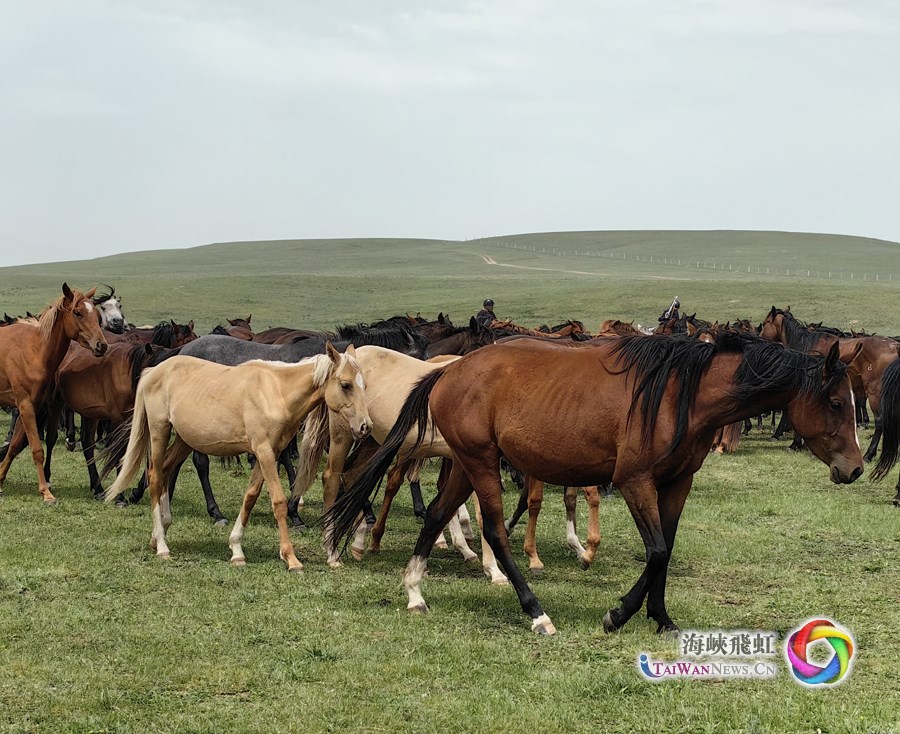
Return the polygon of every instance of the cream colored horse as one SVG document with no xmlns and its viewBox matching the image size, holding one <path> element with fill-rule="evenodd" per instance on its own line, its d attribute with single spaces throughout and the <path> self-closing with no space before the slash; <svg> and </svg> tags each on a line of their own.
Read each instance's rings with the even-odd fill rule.
<svg viewBox="0 0 900 734">
<path fill-rule="evenodd" d="M 127 449 L 117 478 L 104 495 L 109 502 L 122 493 L 143 465 L 149 451 L 148 473 L 153 525 L 151 544 L 159 558 L 171 557 L 165 537 L 172 520 L 166 486 L 169 472 L 193 450 L 216 456 L 232 456 L 248 452 L 257 456 L 241 510 L 229 538 L 233 565 L 244 565 L 246 561 L 241 544 L 244 529 L 265 480 L 280 533 L 280 556 L 290 572 L 303 570 L 291 543 L 286 518 L 286 499 L 280 483 L 276 458 L 312 410 L 324 402 L 332 413 L 339 414 L 356 438 L 366 437 L 371 429 L 365 396 L 365 381 L 352 345 L 343 356 L 328 343 L 326 353 L 292 364 L 256 360 L 230 367 L 187 356 L 176 356 L 144 372 L 139 383 Z M 176 435 L 172 446 L 167 448 L 173 429 Z"/>
<path fill-rule="evenodd" d="M 361 346 L 355 352 L 366 381 L 366 401 L 372 424 L 372 438 L 381 444 L 394 424 L 408 393 L 421 378 L 456 358 L 444 356 L 427 362 L 376 346 Z M 297 482 L 293 494 L 301 496 L 313 484 L 327 436 L 330 440 L 327 464 L 322 476 L 324 511 L 329 509 L 336 498 L 345 461 L 353 442 L 352 432 L 342 416 L 330 412 L 327 423 L 319 410 L 309 416 L 301 443 Z M 392 498 L 401 484 L 410 460 L 440 457 L 452 459 L 451 453 L 439 432 L 429 430 L 421 446 L 412 454 L 402 449 L 399 455 L 398 467 L 389 481 L 381 516 L 376 527 L 383 533 L 384 520 Z M 482 537 L 482 563 L 486 574 L 495 585 L 507 584 L 507 578 L 500 570 L 489 546 Z M 468 562 L 478 558 L 467 544 L 457 515 L 448 524 L 453 544 Z M 364 551 L 366 524 L 361 522 L 351 549 L 355 558 L 360 559 Z M 329 557 L 329 565 L 338 565 L 339 552 L 335 549 Z M 381 535 L 373 531 L 374 550 L 378 550 Z M 406 440 L 410 447 L 415 443 L 416 435 L 412 431 Z"/>
</svg>

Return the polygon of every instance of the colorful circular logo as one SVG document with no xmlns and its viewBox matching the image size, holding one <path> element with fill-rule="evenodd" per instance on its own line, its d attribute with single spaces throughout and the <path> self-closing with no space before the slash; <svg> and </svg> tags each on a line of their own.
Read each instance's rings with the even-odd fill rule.
<svg viewBox="0 0 900 734">
<path fill-rule="evenodd" d="M 803 684 L 811 686 L 838 684 L 846 676 L 852 665 L 855 645 L 851 634 L 828 619 L 814 619 L 806 622 L 803 626 L 791 633 L 787 641 L 786 654 L 791 667 L 791 671 L 796 680 Z M 809 661 L 807 655 L 808 646 L 819 640 L 825 640 L 832 649 L 832 656 L 824 667 Z"/>
</svg>

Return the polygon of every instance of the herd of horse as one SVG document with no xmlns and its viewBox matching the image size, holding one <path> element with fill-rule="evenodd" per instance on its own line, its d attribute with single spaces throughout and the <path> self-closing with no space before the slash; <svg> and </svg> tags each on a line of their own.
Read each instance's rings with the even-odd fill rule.
<svg viewBox="0 0 900 734">
<path fill-rule="evenodd" d="M 481 532 L 482 565 L 493 583 L 512 585 L 535 633 L 552 634 L 556 630 L 514 560 L 507 540 L 513 524 L 528 510 L 525 549 L 533 573 L 543 569 L 534 541 L 545 481 L 565 487 L 568 538 L 583 567 L 589 567 L 600 541 L 599 488 L 611 485 L 622 494 L 645 545 L 646 566 L 634 585 L 602 619 L 607 632 L 621 628 L 643 605 L 662 633 L 678 629 L 666 610 L 665 587 L 679 519 L 694 478 L 710 451 L 732 450 L 752 418 L 777 411 L 812 454 L 828 466 L 832 483 L 853 483 L 884 444 L 872 477 L 885 478 L 900 453 L 900 340 L 803 323 L 787 309 L 772 308 L 758 327 L 746 320 L 722 324 L 690 316 L 667 320 L 652 332 L 618 320 L 605 321 L 594 335 L 579 320 L 533 330 L 507 321 L 456 326 L 442 313 L 433 321 L 405 315 L 323 331 L 280 326 L 254 333 L 250 317 L 231 320 L 199 339 L 189 324 L 164 321 L 154 327 L 129 328 L 114 290 L 82 292 L 63 283 L 62 294 L 39 315 L 0 321 L 0 404 L 14 409 L 16 417 L 0 463 L 0 494 L 14 456 L 30 446 L 43 502 L 52 505 L 51 457 L 61 425 L 73 449 L 75 414 L 81 416 L 81 441 L 93 496 L 123 503 L 134 479 L 146 469 L 129 499 L 136 502 L 149 489 L 152 524 L 151 545 L 159 558 L 167 558 L 172 495 L 180 467 L 192 455 L 213 521 L 226 524 L 209 480 L 209 456 L 252 455 L 250 482 L 229 538 L 232 564 L 246 564 L 241 539 L 264 483 L 267 487 L 279 533 L 279 554 L 290 572 L 303 569 L 291 542 L 290 525 L 299 525 L 304 492 L 315 482 L 323 453 L 323 536 L 330 565 L 337 566 L 347 545 L 356 558 L 380 548 L 392 499 L 407 478 L 412 483 L 414 511 L 424 522 L 403 578 L 410 611 L 427 611 L 421 585 L 432 548 L 443 541 L 445 527 L 467 561 L 477 560 L 466 502 L 472 496 Z M 424 460 L 441 459 L 436 496 L 426 507 L 417 482 Z M 575 527 L 575 497 L 582 490 L 589 502 L 588 549 L 581 546 Z M 516 513 L 504 519 L 502 466 L 521 489 Z M 867 403 L 875 417 L 875 436 L 864 458 L 856 430 Z M 100 427 L 105 433 L 105 471 L 97 472 L 94 453 Z M 377 520 L 371 502 L 387 474 L 385 494 Z M 287 470 L 290 498 L 280 484 L 279 464 Z M 105 491 L 101 480 L 114 469 L 118 475 Z"/>
</svg>

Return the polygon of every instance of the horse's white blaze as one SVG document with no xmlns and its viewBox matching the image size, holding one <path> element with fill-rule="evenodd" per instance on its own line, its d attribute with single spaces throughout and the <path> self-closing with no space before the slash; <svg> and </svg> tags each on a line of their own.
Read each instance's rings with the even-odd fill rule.
<svg viewBox="0 0 900 734">
<path fill-rule="evenodd" d="M 857 416 L 855 399 L 855 395 L 851 389 L 851 403 L 853 411 L 854 431 L 855 438 L 857 447 L 861 448 L 859 439 L 857 421 Z"/>
<path fill-rule="evenodd" d="M 408 563 L 404 576 L 404 585 L 407 590 L 408 596 L 408 609 L 419 609 L 427 606 L 419 588 L 427 566 L 427 559 L 422 556 L 413 556 Z"/>
<path fill-rule="evenodd" d="M 85 299 L 84 304 L 87 313 L 91 313 L 93 311 L 94 307 L 92 303 L 86 300 Z"/>
</svg>

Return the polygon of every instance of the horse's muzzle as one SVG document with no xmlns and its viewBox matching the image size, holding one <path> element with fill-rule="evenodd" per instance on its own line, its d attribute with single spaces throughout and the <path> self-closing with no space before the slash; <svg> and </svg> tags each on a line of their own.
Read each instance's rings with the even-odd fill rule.
<svg viewBox="0 0 900 734">
<path fill-rule="evenodd" d="M 848 484 L 852 483 L 861 476 L 863 472 L 863 468 L 859 466 L 854 467 L 850 473 L 846 474 L 833 464 L 830 471 L 830 477 L 832 482 L 838 484 Z"/>
<path fill-rule="evenodd" d="M 371 424 L 368 422 L 362 422 L 358 428 L 350 429 L 354 439 L 358 440 L 366 438 L 371 432 Z"/>
<path fill-rule="evenodd" d="M 124 333 L 124 319 L 115 319 L 110 321 L 107 329 L 112 333 L 116 334 L 120 334 Z"/>
<path fill-rule="evenodd" d="M 103 356 L 106 352 L 108 348 L 108 344 L 105 342 L 98 342 L 93 346 L 92 352 L 95 357 L 99 357 Z"/>
</svg>

